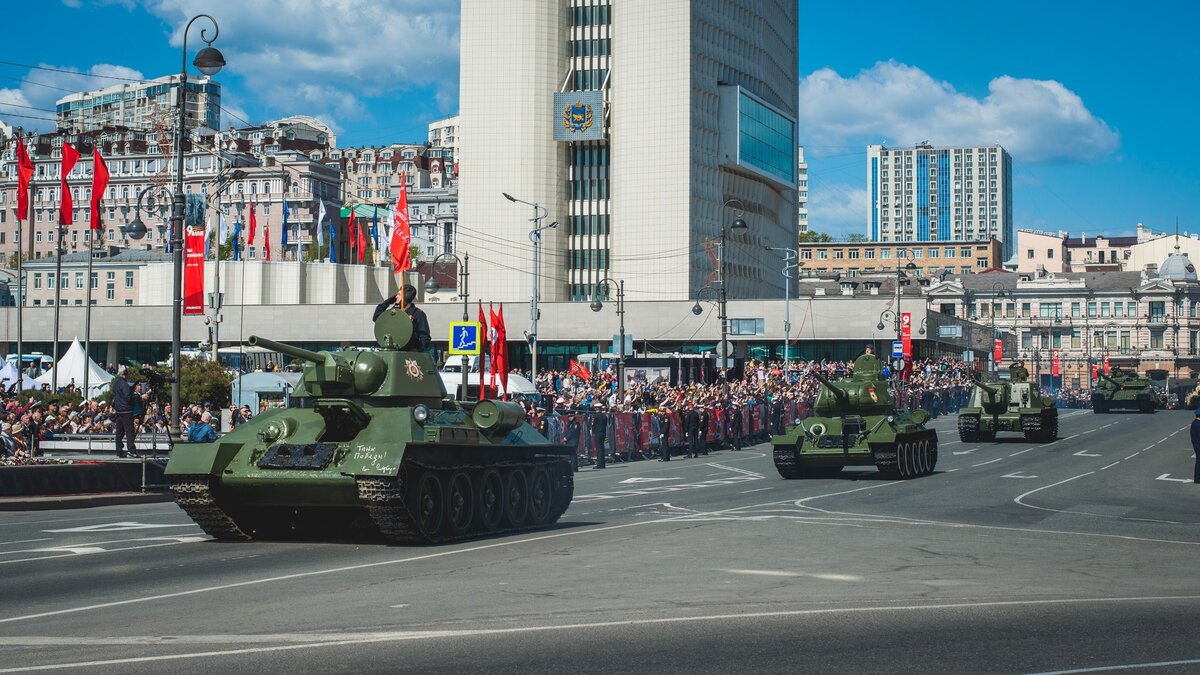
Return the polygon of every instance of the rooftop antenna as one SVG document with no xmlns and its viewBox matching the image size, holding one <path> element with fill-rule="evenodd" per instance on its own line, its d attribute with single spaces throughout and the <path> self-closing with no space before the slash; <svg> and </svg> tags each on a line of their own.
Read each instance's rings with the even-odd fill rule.
<svg viewBox="0 0 1200 675">
<path fill-rule="evenodd" d="M 1180 252 L 1179 237 L 1179 221 L 1177 215 L 1175 226 L 1175 244 L 1174 249 L 1177 256 Z"/>
</svg>

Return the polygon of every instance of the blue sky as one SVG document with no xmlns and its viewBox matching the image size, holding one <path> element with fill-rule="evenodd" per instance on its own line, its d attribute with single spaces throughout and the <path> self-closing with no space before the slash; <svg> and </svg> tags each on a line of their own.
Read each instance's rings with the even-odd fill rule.
<svg viewBox="0 0 1200 675">
<path fill-rule="evenodd" d="M 866 229 L 865 145 L 878 142 L 899 146 L 925 141 L 940 145 L 1002 142 L 1014 156 L 1014 219 L 1017 226 L 1074 233 L 1131 233 L 1139 221 L 1154 229 L 1200 230 L 1200 166 L 1186 137 L 1200 93 L 1200 48 L 1189 33 L 1200 13 L 1191 3 L 1151 0 L 1135 5 L 1109 1 L 981 3 L 957 1 L 827 3 L 800 1 L 800 137 L 810 161 L 810 218 L 813 228 L 841 235 Z M 179 32 L 188 18 L 203 11 L 219 19 L 221 32 L 216 44 L 230 64 L 220 76 L 229 121 L 258 123 L 290 114 L 311 114 L 330 122 L 341 146 L 424 140 L 427 122 L 457 111 L 459 4 L 450 0 L 42 0 L 7 6 L 9 24 L 0 60 L 70 70 L 69 74 L 0 63 L 0 121 L 43 129 L 51 123 L 14 116 L 50 117 L 56 97 L 117 82 L 93 76 L 152 77 L 177 72 L 181 58 Z M 191 54 L 201 42 L 195 26 L 188 42 Z"/>
</svg>

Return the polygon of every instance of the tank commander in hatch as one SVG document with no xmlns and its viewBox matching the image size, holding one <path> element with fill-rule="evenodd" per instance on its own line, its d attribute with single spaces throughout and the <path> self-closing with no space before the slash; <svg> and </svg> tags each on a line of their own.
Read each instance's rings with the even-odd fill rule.
<svg viewBox="0 0 1200 675">
<path fill-rule="evenodd" d="M 1015 382 L 1024 382 L 1028 381 L 1029 373 L 1024 364 L 1024 360 L 1016 360 L 1010 367 L 1010 381 Z"/>
<path fill-rule="evenodd" d="M 426 314 L 415 305 L 416 291 L 415 287 L 405 284 L 394 296 L 385 299 L 377 305 L 373 315 L 372 322 L 377 321 L 379 317 L 393 305 L 403 300 L 403 311 L 410 317 L 413 327 L 413 334 L 411 340 L 401 349 L 406 350 L 415 350 L 430 353 L 431 334 Z"/>
</svg>

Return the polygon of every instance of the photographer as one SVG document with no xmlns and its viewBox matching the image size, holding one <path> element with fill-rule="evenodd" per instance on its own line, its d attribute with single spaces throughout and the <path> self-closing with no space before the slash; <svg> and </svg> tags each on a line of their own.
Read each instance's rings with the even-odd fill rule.
<svg viewBox="0 0 1200 675">
<path fill-rule="evenodd" d="M 116 451 L 117 456 L 123 458 L 131 456 L 137 457 L 134 441 L 136 431 L 133 424 L 133 399 L 135 394 L 128 380 L 129 376 L 127 367 L 121 367 L 112 389 L 113 393 L 112 404 L 116 419 L 114 423 Z M 122 449 L 122 440 L 124 436 L 127 448 Z"/>
</svg>

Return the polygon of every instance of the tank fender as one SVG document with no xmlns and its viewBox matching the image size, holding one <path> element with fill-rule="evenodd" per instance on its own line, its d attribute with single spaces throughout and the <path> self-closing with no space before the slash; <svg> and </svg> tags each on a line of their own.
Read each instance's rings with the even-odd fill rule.
<svg viewBox="0 0 1200 675">
<path fill-rule="evenodd" d="M 165 473 L 175 475 L 220 475 L 243 447 L 243 443 L 235 441 L 219 440 L 212 443 L 193 444 L 189 443 L 177 443 L 173 450 Z"/>
<path fill-rule="evenodd" d="M 968 407 L 964 407 L 959 409 L 959 416 L 968 415 L 981 416 L 984 414 L 984 410 L 982 408 Z"/>
</svg>

